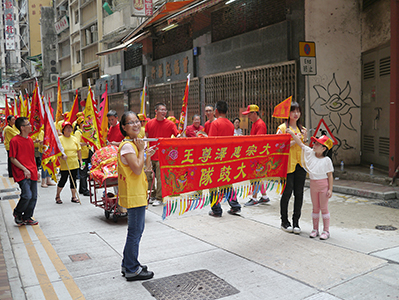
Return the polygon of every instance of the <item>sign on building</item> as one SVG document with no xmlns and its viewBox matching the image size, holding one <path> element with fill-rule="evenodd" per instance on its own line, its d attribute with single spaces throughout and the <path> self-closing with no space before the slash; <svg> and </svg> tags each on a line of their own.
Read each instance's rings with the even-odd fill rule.
<svg viewBox="0 0 399 300">
<path fill-rule="evenodd" d="M 317 75 L 316 60 L 315 43 L 313 42 L 299 42 L 300 62 L 300 66 L 301 74 L 304 75 Z"/>
<path fill-rule="evenodd" d="M 67 17 L 68 16 L 63 16 L 59 21 L 55 23 L 55 29 L 57 34 L 59 34 L 63 31 L 69 27 L 69 23 Z"/>
<path fill-rule="evenodd" d="M 5 0 L 4 5 L 4 10 L 5 30 L 5 34 L 6 50 L 15 50 L 15 33 L 14 20 L 13 5 L 13 1 L 11 0 Z"/>
<path fill-rule="evenodd" d="M 152 0 L 133 0 L 132 3 L 133 6 L 133 10 L 132 15 L 137 16 L 152 16 L 153 14 L 153 5 Z"/>
</svg>

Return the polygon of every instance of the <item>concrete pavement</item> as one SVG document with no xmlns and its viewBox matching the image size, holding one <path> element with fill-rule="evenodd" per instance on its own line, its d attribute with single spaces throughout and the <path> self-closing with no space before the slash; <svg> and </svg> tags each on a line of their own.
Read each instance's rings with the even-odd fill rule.
<svg viewBox="0 0 399 300">
<path fill-rule="evenodd" d="M 328 299 L 399 299 L 399 231 L 382 231 L 374 228 L 378 225 L 389 225 L 399 228 L 399 210 L 377 205 L 381 200 L 335 193 L 330 201 L 331 223 L 331 238 L 326 241 L 308 238 L 311 228 L 311 205 L 309 191 L 306 187 L 301 222 L 302 233 L 298 235 L 286 233 L 280 229 L 279 210 L 279 195 L 270 192 L 271 203 L 254 207 L 243 207 L 241 216 L 227 215 L 227 205 L 223 204 L 224 213 L 222 218 L 212 218 L 207 215 L 209 209 L 190 212 L 182 216 L 172 216 L 162 222 L 162 207 L 149 207 L 146 217 L 146 226 L 140 247 L 140 261 L 156 274 L 153 280 L 206 268 L 241 292 L 223 299 L 302 299 L 311 300 Z M 66 188 L 61 195 L 65 204 L 57 205 L 54 200 L 56 187 L 41 188 L 39 183 L 39 200 L 34 214 L 40 225 L 16 227 L 13 220 L 12 210 L 18 199 L 11 199 L 19 192 L 12 190 L 18 186 L 6 177 L 6 157 L 4 146 L 0 145 L 0 197 L 5 200 L 0 200 L 0 237 L 13 299 L 155 299 L 143 286 L 141 282 L 128 282 L 120 275 L 120 265 L 126 234 L 126 218 L 119 219 L 117 223 L 106 219 L 103 210 L 89 203 L 89 197 L 81 197 L 82 205 L 70 203 L 70 191 Z M 242 205 L 247 199 L 240 199 Z"/>
</svg>

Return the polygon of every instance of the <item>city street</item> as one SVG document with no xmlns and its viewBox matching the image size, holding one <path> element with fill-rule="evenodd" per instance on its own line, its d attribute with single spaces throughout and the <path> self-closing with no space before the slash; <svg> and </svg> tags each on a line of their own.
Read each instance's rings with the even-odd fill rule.
<svg viewBox="0 0 399 300">
<path fill-rule="evenodd" d="M 139 260 L 156 274 L 149 282 L 174 275 L 206 269 L 239 291 L 222 299 L 302 299 L 311 300 L 328 299 L 399 299 L 399 230 L 376 230 L 377 225 L 393 226 L 399 229 L 399 210 L 374 204 L 382 201 L 335 193 L 330 201 L 331 225 L 331 239 L 324 241 L 309 238 L 311 227 L 311 200 L 307 187 L 300 225 L 303 232 L 299 235 L 290 234 L 280 230 L 279 209 L 279 195 L 270 192 L 270 204 L 242 208 L 241 216 L 227 215 L 227 203 L 223 204 L 224 213 L 222 219 L 208 216 L 209 207 L 179 216 L 174 215 L 163 221 L 161 217 L 162 207 L 149 207 L 146 217 L 146 226 L 142 239 Z M 121 276 L 120 269 L 123 248 L 126 236 L 127 218 L 122 218 L 116 223 L 105 218 L 103 210 L 90 204 L 89 197 L 81 196 L 82 205 L 70 202 L 70 191 L 65 188 L 61 195 L 64 204 L 59 205 L 54 202 L 56 186 L 43 189 L 38 182 L 38 202 L 34 216 L 39 222 L 38 226 L 16 226 L 13 219 L 12 210 L 16 203 L 17 185 L 6 177 L 6 155 L 4 146 L 0 145 L 1 202 L 0 237 L 13 299 L 155 299 L 141 282 L 128 282 Z M 239 199 L 242 206 L 247 199 Z M 194 288 L 193 295 L 199 291 Z M 193 296 L 187 299 L 198 299 Z"/>
</svg>

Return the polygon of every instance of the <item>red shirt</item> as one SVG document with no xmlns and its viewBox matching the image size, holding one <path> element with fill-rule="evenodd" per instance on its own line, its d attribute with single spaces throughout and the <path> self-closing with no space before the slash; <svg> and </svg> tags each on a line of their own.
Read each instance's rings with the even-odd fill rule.
<svg viewBox="0 0 399 300">
<path fill-rule="evenodd" d="M 210 127 L 209 136 L 234 136 L 234 126 L 231 121 L 226 118 L 218 118 L 212 122 Z"/>
<path fill-rule="evenodd" d="M 200 125 L 199 127 L 195 127 L 194 125 L 191 125 L 186 127 L 186 137 L 196 137 L 196 135 L 198 131 L 202 131 L 204 128 L 204 127 Z"/>
<path fill-rule="evenodd" d="M 36 163 L 35 161 L 34 146 L 32 139 L 29 137 L 25 138 L 20 135 L 17 135 L 11 139 L 10 144 L 9 156 L 15 158 L 25 167 L 30 171 L 31 175 L 31 180 L 36 181 L 38 180 L 38 173 Z M 19 182 L 26 178 L 25 177 L 23 170 L 12 164 L 12 173 L 15 181 Z"/>
<path fill-rule="evenodd" d="M 177 136 L 178 134 L 177 128 L 175 124 L 171 121 L 167 119 L 161 120 L 163 121 L 158 121 L 156 118 L 149 120 L 145 127 L 145 132 L 147 133 L 147 137 L 150 138 L 159 138 L 163 137 L 166 138 L 170 138 L 172 135 Z M 150 159 L 154 161 L 159 161 L 158 155 L 158 151 L 156 151 L 154 155 Z M 150 142 L 150 146 L 156 145 L 159 142 Z"/>
<path fill-rule="evenodd" d="M 252 124 L 251 132 L 250 135 L 256 135 L 267 134 L 267 129 L 266 125 L 262 119 L 260 117 L 256 122 Z"/>
<path fill-rule="evenodd" d="M 204 131 L 208 136 L 209 134 L 209 132 L 211 124 L 210 120 L 209 120 L 205 122 L 204 127 Z"/>
<path fill-rule="evenodd" d="M 109 128 L 107 140 L 109 141 L 107 142 L 121 142 L 124 138 L 120 130 L 119 121 L 118 124 Z"/>
</svg>

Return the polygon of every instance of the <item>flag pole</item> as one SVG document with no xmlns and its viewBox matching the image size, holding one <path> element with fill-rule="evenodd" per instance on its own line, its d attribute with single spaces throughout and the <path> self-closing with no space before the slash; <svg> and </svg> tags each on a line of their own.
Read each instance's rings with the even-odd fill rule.
<svg viewBox="0 0 399 300">
<path fill-rule="evenodd" d="M 71 173 L 69 166 L 67 162 L 68 161 L 65 161 L 67 166 L 70 177 L 70 179 L 71 179 L 76 192 L 77 197 L 79 201 L 80 205 L 82 204 L 79 196 L 79 193 L 76 187 L 75 181 L 72 176 Z"/>
</svg>

